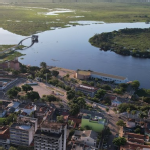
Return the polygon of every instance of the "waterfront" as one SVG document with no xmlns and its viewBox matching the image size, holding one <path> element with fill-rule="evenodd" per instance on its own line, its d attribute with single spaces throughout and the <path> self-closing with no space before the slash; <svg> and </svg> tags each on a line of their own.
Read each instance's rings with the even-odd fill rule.
<svg viewBox="0 0 150 150">
<path fill-rule="evenodd" d="M 150 26 L 149 24 L 141 23 L 110 23 L 108 24 L 100 22 L 94 22 L 86 21 L 82 22 L 78 22 L 85 25 L 79 25 L 61 29 L 56 28 L 55 30 L 46 31 L 38 34 L 39 36 L 39 43 L 34 44 L 32 47 L 24 51 L 20 51 L 26 55 L 19 58 L 19 61 L 24 64 L 31 65 L 39 66 L 40 62 L 44 61 L 48 65 L 52 66 L 56 66 L 71 69 L 89 69 L 95 71 L 116 75 L 128 77 L 129 80 L 139 80 L 141 84 L 141 87 L 150 88 L 150 80 L 149 76 L 150 72 L 150 59 L 146 59 L 136 58 L 129 56 L 122 56 L 110 51 L 107 52 L 101 51 L 97 48 L 92 46 L 88 41 L 90 37 L 97 33 L 114 31 L 115 30 L 126 28 L 149 28 Z M 0 33 L 0 38 L 2 39 L 0 44 L 15 44 L 11 40 L 3 39 Z M 25 37 L 13 34 L 13 40 L 16 39 L 17 43 Z M 23 43 L 23 45 L 29 45 L 32 41 L 28 40 Z M 8 33 L 7 36 L 11 36 Z"/>
</svg>

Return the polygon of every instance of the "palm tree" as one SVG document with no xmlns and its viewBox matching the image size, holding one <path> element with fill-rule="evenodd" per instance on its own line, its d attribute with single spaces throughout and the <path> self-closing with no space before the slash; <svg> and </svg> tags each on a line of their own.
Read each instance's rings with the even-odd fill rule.
<svg viewBox="0 0 150 150">
<path fill-rule="evenodd" d="M 126 108 L 128 109 L 126 110 L 128 114 L 128 118 L 129 118 L 130 110 L 130 108 Z"/>
</svg>

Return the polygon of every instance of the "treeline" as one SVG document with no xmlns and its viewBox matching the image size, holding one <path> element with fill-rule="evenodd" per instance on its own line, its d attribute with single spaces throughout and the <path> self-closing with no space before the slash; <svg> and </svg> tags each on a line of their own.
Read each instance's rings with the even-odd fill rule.
<svg viewBox="0 0 150 150">
<path fill-rule="evenodd" d="M 94 46 L 98 47 L 102 50 L 106 51 L 110 50 L 115 52 L 115 53 L 127 56 L 131 55 L 131 56 L 135 57 L 146 58 L 150 58 L 150 47 L 149 42 L 147 42 L 149 39 L 149 37 L 147 37 L 147 34 L 150 34 L 150 28 L 146 29 L 142 29 L 136 28 L 131 29 L 125 28 L 127 29 L 122 29 L 118 31 L 108 32 L 109 33 L 95 34 L 91 39 L 90 37 L 89 42 Z M 139 40 L 137 43 L 137 36 L 141 38 Z M 143 47 L 139 44 L 142 43 Z M 145 35 L 145 38 L 142 37 Z M 125 38 L 125 43 L 124 41 Z M 117 40 L 118 39 L 120 40 Z"/>
<path fill-rule="evenodd" d="M 23 3 L 21 2 L 26 3 L 31 3 L 35 2 L 33 3 L 49 2 L 53 3 L 64 2 L 68 3 L 71 2 L 91 2 L 89 3 L 94 2 L 114 2 L 129 3 L 139 3 L 143 2 L 141 3 L 145 2 L 149 2 L 149 0 L 41 0 L 43 1 L 39 0 L 0 0 L 0 2 L 10 3 L 14 2 L 15 3 Z"/>
</svg>

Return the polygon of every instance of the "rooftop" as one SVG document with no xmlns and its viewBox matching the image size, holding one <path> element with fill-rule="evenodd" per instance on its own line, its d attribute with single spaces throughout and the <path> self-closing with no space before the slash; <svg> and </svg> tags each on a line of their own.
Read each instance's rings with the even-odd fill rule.
<svg viewBox="0 0 150 150">
<path fill-rule="evenodd" d="M 56 129 L 60 129 L 61 127 L 67 125 L 65 123 L 61 123 L 53 122 L 44 121 L 41 126 L 41 128 L 47 128 Z"/>
<path fill-rule="evenodd" d="M 56 138 L 60 138 L 61 134 L 59 134 L 47 132 L 42 131 L 38 129 L 35 134 L 35 136 L 38 135 L 42 136 L 46 136 Z"/>
<path fill-rule="evenodd" d="M 11 128 L 19 129 L 24 130 L 28 130 L 32 127 L 29 125 L 25 124 L 13 123 L 11 126 Z"/>
<path fill-rule="evenodd" d="M 91 72 L 90 71 L 86 71 L 81 70 L 77 71 L 78 74 L 85 75 L 91 75 Z"/>
<path fill-rule="evenodd" d="M 97 139 L 97 135 L 98 135 L 95 131 L 91 130 L 87 130 L 81 131 L 75 130 L 74 136 L 88 137 L 90 137 L 94 139 Z"/>
<path fill-rule="evenodd" d="M 105 77 L 116 79 L 123 80 L 127 79 L 125 77 L 119 76 L 108 74 L 96 72 L 91 72 L 91 76 L 92 74 L 99 75 Z"/>
<path fill-rule="evenodd" d="M 86 85 L 80 85 L 76 87 L 78 88 L 76 89 L 84 89 L 86 91 L 95 91 L 99 89 L 92 86 Z"/>
</svg>

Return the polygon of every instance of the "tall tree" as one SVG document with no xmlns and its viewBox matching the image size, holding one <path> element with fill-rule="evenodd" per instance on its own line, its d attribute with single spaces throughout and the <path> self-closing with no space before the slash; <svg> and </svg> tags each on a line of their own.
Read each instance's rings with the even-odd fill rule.
<svg viewBox="0 0 150 150">
<path fill-rule="evenodd" d="M 131 86 L 136 90 L 139 88 L 140 84 L 141 83 L 137 80 L 133 80 L 135 81 L 132 81 Z"/>
<path fill-rule="evenodd" d="M 22 90 L 26 92 L 27 94 L 27 91 L 32 91 L 33 89 L 30 85 L 26 84 L 22 85 Z"/>
<path fill-rule="evenodd" d="M 40 65 L 42 68 L 46 68 L 47 66 L 48 65 L 44 62 L 41 62 Z"/>
<path fill-rule="evenodd" d="M 114 138 L 113 143 L 115 145 L 119 147 L 119 146 L 127 144 L 126 143 L 126 139 L 123 137 L 117 137 L 119 138 Z"/>
</svg>

